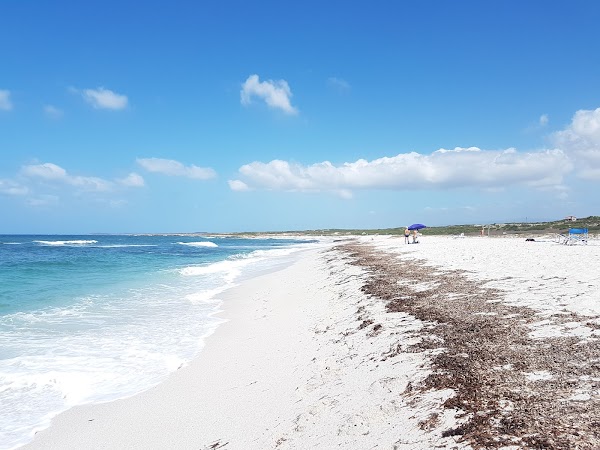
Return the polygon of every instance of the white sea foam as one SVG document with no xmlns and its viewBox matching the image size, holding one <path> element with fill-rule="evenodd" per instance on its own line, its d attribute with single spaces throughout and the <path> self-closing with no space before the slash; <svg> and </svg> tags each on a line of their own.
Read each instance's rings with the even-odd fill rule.
<svg viewBox="0 0 600 450">
<path fill-rule="evenodd" d="M 244 253 L 232 256 L 231 259 L 248 259 L 263 260 L 267 258 L 271 258 L 284 257 L 292 254 L 306 247 L 311 245 L 309 244 L 298 244 L 300 245 L 264 250 L 256 250 L 252 252 L 248 253 Z"/>
<path fill-rule="evenodd" d="M 202 291 L 186 295 L 185 298 L 189 301 L 195 304 L 202 303 L 220 303 L 220 300 L 217 299 L 216 296 L 234 286 L 232 284 L 228 284 L 218 288 L 207 290 Z"/>
<path fill-rule="evenodd" d="M 241 274 L 241 269 L 245 266 L 249 265 L 252 261 L 248 260 L 226 260 L 211 264 L 200 266 L 191 266 L 180 269 L 179 273 L 184 276 L 189 277 L 194 277 L 220 274 L 224 282 L 231 283 Z"/>
<path fill-rule="evenodd" d="M 5 414 L 0 413 L 0 449 L 13 448 L 29 441 L 34 432 L 48 426 L 52 417 L 74 405 L 108 401 L 133 395 L 161 382 L 173 371 L 190 361 L 203 346 L 203 340 L 224 320 L 215 316 L 222 306 L 218 296 L 240 280 L 274 268 L 291 260 L 288 256 L 306 246 L 298 246 L 261 250 L 209 264 L 173 269 L 166 268 L 155 273 L 148 285 L 132 284 L 123 286 L 116 283 L 110 293 L 83 296 L 66 305 L 0 315 L 0 403 Z M 95 246 L 96 241 L 55 240 L 51 241 L 37 241 L 38 245 Z M 129 246 L 142 244 L 122 244 Z"/>
<path fill-rule="evenodd" d="M 93 240 L 64 240 L 54 241 L 38 240 L 34 240 L 33 242 L 41 245 L 52 246 L 67 246 L 71 245 L 76 246 L 81 246 L 86 245 L 95 244 L 99 241 Z"/>
<path fill-rule="evenodd" d="M 106 245 L 95 245 L 92 247 L 99 248 L 118 248 L 137 247 L 157 247 L 157 245 L 155 244 L 108 244 Z"/>
<path fill-rule="evenodd" d="M 208 241 L 199 241 L 197 242 L 177 242 L 177 244 L 182 245 L 194 247 L 201 247 L 214 248 L 218 247 L 218 245 L 212 242 Z"/>
<path fill-rule="evenodd" d="M 206 265 L 190 266 L 177 270 L 183 277 L 205 277 L 209 276 L 220 275 L 221 280 L 227 284 L 231 284 L 245 274 L 247 276 L 267 270 L 279 264 L 285 263 L 290 255 L 303 249 L 311 246 L 311 244 L 301 245 L 264 250 L 258 250 L 245 254 L 240 254 L 234 255 L 225 260 Z"/>
<path fill-rule="evenodd" d="M 155 385 L 193 358 L 202 347 L 204 337 L 212 333 L 222 320 L 213 316 L 219 310 L 220 302 L 212 297 L 223 290 L 215 287 L 203 288 L 206 282 L 199 284 L 189 280 L 184 283 L 130 289 L 121 296 L 99 296 L 83 298 L 73 305 L 28 312 L 21 312 L 0 316 L 0 396 L 1 409 L 11 414 L 0 414 L 0 449 L 12 448 L 26 443 L 34 431 L 47 427 L 53 416 L 75 405 L 115 400 L 133 395 Z"/>
</svg>

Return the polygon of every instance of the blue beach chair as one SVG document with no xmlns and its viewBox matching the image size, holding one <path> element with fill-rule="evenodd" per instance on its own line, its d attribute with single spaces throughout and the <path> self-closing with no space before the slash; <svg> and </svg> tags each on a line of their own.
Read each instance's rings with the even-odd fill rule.
<svg viewBox="0 0 600 450">
<path fill-rule="evenodd" d="M 564 243 L 567 245 L 584 244 L 588 244 L 588 228 L 570 228 L 567 238 Z"/>
</svg>

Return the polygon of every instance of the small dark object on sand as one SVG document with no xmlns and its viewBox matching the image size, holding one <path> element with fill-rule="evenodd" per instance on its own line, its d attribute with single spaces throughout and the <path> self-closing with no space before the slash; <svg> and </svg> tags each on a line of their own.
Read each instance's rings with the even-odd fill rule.
<svg viewBox="0 0 600 450">
<path fill-rule="evenodd" d="M 533 238 L 527 238 L 526 241 L 533 242 L 536 240 Z"/>
</svg>

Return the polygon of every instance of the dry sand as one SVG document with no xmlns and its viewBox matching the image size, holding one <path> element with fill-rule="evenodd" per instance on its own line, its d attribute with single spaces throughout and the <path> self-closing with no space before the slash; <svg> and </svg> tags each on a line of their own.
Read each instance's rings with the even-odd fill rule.
<svg viewBox="0 0 600 450">
<path fill-rule="evenodd" d="M 131 398 L 105 404 L 77 407 L 58 416 L 49 429 L 40 432 L 27 448 L 102 448 L 269 449 L 342 448 L 346 449 L 517 448 L 598 448 L 600 444 L 600 345 L 600 245 L 568 247 L 549 242 L 527 242 L 515 239 L 463 238 L 423 238 L 419 245 L 405 245 L 400 238 L 364 237 L 303 252 L 291 267 L 247 281 L 223 295 L 225 323 L 210 337 L 198 358 L 155 388 Z"/>
</svg>

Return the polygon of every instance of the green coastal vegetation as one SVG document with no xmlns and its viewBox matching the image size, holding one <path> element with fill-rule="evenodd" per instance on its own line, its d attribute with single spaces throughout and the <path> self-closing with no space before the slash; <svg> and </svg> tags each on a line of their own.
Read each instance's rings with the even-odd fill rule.
<svg viewBox="0 0 600 450">
<path fill-rule="evenodd" d="M 523 235 L 566 234 L 570 228 L 588 228 L 590 234 L 600 234 L 600 216 L 590 216 L 585 218 L 564 219 L 546 222 L 528 222 L 494 223 L 466 224 L 428 227 L 420 231 L 421 234 L 430 235 L 452 235 L 479 236 L 483 229 L 486 236 Z M 405 227 L 374 229 L 320 229 L 299 231 L 295 230 L 261 233 L 234 233 L 230 235 L 257 236 L 268 234 L 273 235 L 284 235 L 288 234 L 314 236 L 330 235 L 334 236 L 355 235 L 403 235 Z"/>
<path fill-rule="evenodd" d="M 591 216 L 584 218 L 578 218 L 574 220 L 563 219 L 554 221 L 544 222 L 529 222 L 469 224 L 440 226 L 428 227 L 420 232 L 427 235 L 459 235 L 463 232 L 465 236 L 473 236 L 480 235 L 483 228 L 485 235 L 495 236 L 508 235 L 535 234 L 539 235 L 546 234 L 558 234 L 567 233 L 570 228 L 588 228 L 589 232 L 595 234 L 600 233 L 600 216 Z M 394 235 L 403 235 L 405 227 L 404 226 L 395 228 L 362 230 L 358 229 L 337 229 L 311 230 L 303 232 L 303 234 L 326 235 L 362 234 L 371 235 L 379 234 Z"/>
</svg>

